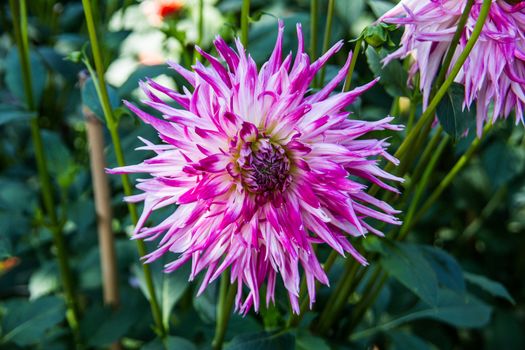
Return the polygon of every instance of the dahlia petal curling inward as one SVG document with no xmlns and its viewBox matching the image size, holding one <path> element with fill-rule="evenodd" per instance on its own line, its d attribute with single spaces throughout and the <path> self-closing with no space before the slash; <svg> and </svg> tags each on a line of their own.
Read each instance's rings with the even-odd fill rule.
<svg viewBox="0 0 525 350">
<path fill-rule="evenodd" d="M 481 135 L 484 123 L 492 117 L 492 123 L 499 118 L 506 118 L 514 109 L 516 116 L 516 122 L 524 122 L 523 115 L 525 104 L 525 1 L 514 5 L 501 0 L 493 0 L 490 11 L 480 36 L 455 81 L 465 86 L 464 108 L 469 108 L 476 100 L 477 116 L 477 134 Z M 425 106 L 428 102 L 433 81 L 438 72 L 468 0 L 404 0 L 379 19 L 386 22 L 405 26 L 400 48 L 385 58 L 385 64 L 394 59 L 413 55 L 414 63 L 410 71 L 410 80 L 418 71 L 420 75 L 420 88 Z M 454 54 L 451 66 L 455 63 L 471 35 L 480 11 L 482 0 L 475 0 L 457 48 Z"/>
<path fill-rule="evenodd" d="M 134 238 L 150 240 L 161 238 L 156 250 L 143 258 L 149 263 L 165 254 L 174 254 L 175 260 L 164 267 L 167 273 L 192 260 L 190 280 L 206 269 L 199 293 L 229 267 L 231 283 L 237 282 L 236 309 L 245 314 L 252 306 L 257 310 L 260 304 L 259 288 L 265 283 L 267 304 L 273 300 L 278 274 L 287 290 L 294 312 L 299 313 L 300 267 L 305 274 L 311 303 L 315 302 L 315 280 L 328 285 L 328 279 L 312 248 L 314 244 L 326 243 L 342 255 L 348 253 L 362 264 L 367 262 L 351 245 L 348 238 L 362 236 L 369 232 L 380 235 L 366 220 L 373 219 L 399 225 L 393 207 L 365 193 L 365 181 L 395 192 L 384 180 L 402 180 L 382 170 L 378 163 L 379 157 L 398 162 L 386 152 L 387 140 L 365 139 L 367 133 L 377 130 L 400 130 L 399 126 L 391 125 L 391 117 L 374 122 L 349 119 L 345 108 L 377 82 L 371 82 L 350 92 L 332 93 L 348 71 L 350 59 L 332 81 L 319 91 L 311 93 L 309 86 L 317 71 L 343 46 L 341 41 L 313 63 L 305 52 L 301 27 L 297 25 L 298 47 L 295 60 L 290 53 L 282 60 L 283 23 L 280 23 L 276 45 L 269 60 L 259 69 L 238 40 L 234 51 L 218 36 L 214 43 L 223 62 L 198 48 L 200 53 L 209 63 L 209 67 L 197 62 L 191 72 L 173 61 L 169 65 L 187 80 L 194 89 L 179 93 L 151 81 L 141 85 L 148 98 L 143 103 L 161 112 L 163 119 L 159 119 L 126 102 L 127 106 L 142 120 L 156 129 L 163 143 L 158 145 L 145 140 L 142 149 L 153 151 L 156 155 L 140 164 L 113 169 L 110 173 L 147 173 L 151 177 L 139 180 L 137 187 L 143 193 L 126 198 L 132 202 L 144 201 L 144 208 L 134 233 Z M 144 226 L 152 211 L 168 206 L 175 209 L 164 221 L 150 227 Z M 158 97 L 158 93 L 165 95 L 178 106 L 166 103 Z"/>
</svg>

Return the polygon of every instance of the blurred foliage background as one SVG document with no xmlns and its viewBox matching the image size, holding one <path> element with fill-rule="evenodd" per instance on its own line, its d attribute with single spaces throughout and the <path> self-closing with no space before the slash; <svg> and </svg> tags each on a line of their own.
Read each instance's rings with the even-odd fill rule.
<svg viewBox="0 0 525 350">
<path fill-rule="evenodd" d="M 390 246 L 370 237 L 363 248 L 380 254 L 381 258 L 368 267 L 362 283 L 351 296 L 331 335 L 320 337 L 309 325 L 328 302 L 330 289 L 322 286 L 314 310 L 306 315 L 297 329 L 283 330 L 290 312 L 282 285 L 275 305 L 244 317 L 233 314 L 226 337 L 226 349 L 291 349 L 525 349 L 525 182 L 525 150 L 520 143 L 525 131 L 510 121 L 498 123 L 482 144 L 477 154 L 410 234 L 406 243 Z M 77 59 L 89 44 L 81 1 L 30 0 L 28 4 L 32 82 L 55 198 L 59 199 L 58 215 L 64 230 L 81 312 L 80 333 L 87 348 L 106 348 L 120 339 L 122 348 L 162 349 L 151 328 L 152 321 L 134 242 L 127 239 L 132 227 L 122 196 L 120 178 L 111 176 L 121 306 L 115 310 L 103 307 L 99 253 L 83 104 L 102 118 L 102 112 L 92 82 L 80 87 L 78 74 L 85 74 L 85 66 Z M 0 4 L 0 348 L 68 349 L 74 346 L 65 318 L 65 310 L 49 228 L 41 207 L 29 121 L 36 115 L 25 107 L 18 51 L 14 45 L 11 14 L 6 1 Z M 119 119 L 119 128 L 128 164 L 139 162 L 145 153 L 131 151 L 140 144 L 136 136 L 156 141 L 154 130 L 142 124 L 121 107 L 121 99 L 140 100 L 139 80 L 148 77 L 179 90 L 184 82 L 164 65 L 167 58 L 189 65 L 193 60 L 195 42 L 209 51 L 215 34 L 230 40 L 238 33 L 241 0 L 204 0 L 204 30 L 199 38 L 197 0 L 181 0 L 182 7 L 159 21 L 149 11 L 145 2 L 122 0 L 98 0 L 94 2 L 112 102 Z M 216 316 L 217 285 L 212 286 L 200 297 L 195 297 L 197 283 L 187 283 L 188 267 L 164 276 L 160 263 L 152 266 L 165 324 L 169 326 L 168 349 L 209 349 Z M 296 49 L 295 23 L 301 22 L 308 41 L 310 16 L 308 0 L 252 0 L 249 51 L 259 64 L 270 55 L 275 41 L 278 17 L 285 21 L 285 52 Z M 382 69 L 378 64 L 380 54 L 371 47 L 359 57 L 353 83 L 362 84 L 381 74 L 382 82 L 353 106 L 355 118 L 378 119 L 389 114 L 395 97 L 410 95 L 404 67 L 399 62 Z M 337 0 L 331 42 L 354 39 L 393 3 L 377 0 Z M 344 332 L 369 275 L 381 264 L 392 275 L 376 301 L 352 334 Z M 473 132 L 449 145 L 430 183 L 436 185 L 473 140 Z M 343 65 L 351 43 L 328 66 L 326 81 Z M 344 269 L 340 259 L 329 274 L 334 288 Z M 319 39 L 324 33 L 326 2 L 320 0 Z M 395 109 L 396 123 L 406 124 L 408 112 L 402 108 Z M 111 146 L 106 153 L 109 168 L 117 164 Z M 390 135 L 394 146 L 400 142 L 401 135 Z M 400 30 L 391 35 L 394 43 L 399 40 Z M 328 256 L 328 249 L 320 249 L 320 257 Z M 163 214 L 155 214 L 150 220 L 159 220 Z M 387 45 L 381 50 L 393 50 Z"/>
</svg>

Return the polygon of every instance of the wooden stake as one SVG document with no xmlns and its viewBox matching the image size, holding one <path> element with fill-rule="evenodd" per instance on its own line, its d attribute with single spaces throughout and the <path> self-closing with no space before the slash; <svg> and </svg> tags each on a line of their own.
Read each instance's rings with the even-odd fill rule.
<svg viewBox="0 0 525 350">
<path fill-rule="evenodd" d="M 95 207 L 97 217 L 98 235 L 100 250 L 100 257 L 103 280 L 103 291 L 105 304 L 115 307 L 120 303 L 114 236 L 112 228 L 112 216 L 111 201 L 109 183 L 105 169 L 104 142 L 103 125 L 89 108 L 83 106 L 83 113 L 86 120 L 87 137 L 88 141 L 91 165 L 91 172 L 94 190 Z"/>
</svg>

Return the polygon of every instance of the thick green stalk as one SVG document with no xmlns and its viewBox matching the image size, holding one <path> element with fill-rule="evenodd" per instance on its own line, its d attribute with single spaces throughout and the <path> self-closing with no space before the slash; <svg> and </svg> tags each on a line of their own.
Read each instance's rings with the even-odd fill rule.
<svg viewBox="0 0 525 350">
<path fill-rule="evenodd" d="M 221 278 L 220 288 L 219 295 L 219 301 L 217 307 L 216 328 L 214 338 L 212 342 L 212 346 L 214 350 L 221 350 L 222 348 L 233 306 L 236 290 L 233 284 L 230 284 L 229 277 L 229 273 L 224 273 Z"/>
<path fill-rule="evenodd" d="M 450 138 L 447 134 L 441 141 L 438 147 L 434 153 L 424 172 L 420 182 L 419 182 L 414 196 L 411 200 L 409 208 L 406 215 L 397 240 L 403 240 L 408 232 L 408 227 L 410 227 L 413 218 L 418 205 L 423 194 L 427 187 L 431 177 L 433 174 L 438 161 L 445 147 L 449 143 Z"/>
<path fill-rule="evenodd" d="M 79 331 L 77 306 L 71 273 L 61 225 L 56 212 L 52 185 L 47 167 L 45 152 L 38 120 L 38 116 L 32 118 L 30 125 L 36 160 L 44 207 L 51 224 L 51 230 L 59 267 L 61 282 L 63 287 L 67 309 L 66 313 L 67 319 L 77 343 L 79 342 Z M 20 59 L 23 83 L 27 107 L 30 111 L 37 112 L 37 108 L 33 96 L 31 80 L 31 70 L 29 48 L 29 43 L 27 29 L 27 9 L 25 0 L 21 0 L 18 7 L 14 0 L 10 0 L 10 4 L 13 21 L 13 25 Z"/>
<path fill-rule="evenodd" d="M 415 169 L 412 174 L 410 179 L 411 185 L 407 189 L 403 191 L 403 195 L 405 198 L 410 194 L 423 172 L 430 158 L 442 136 L 443 129 L 440 125 L 435 131 L 435 132 L 429 143 L 427 145 L 417 164 Z"/>
<path fill-rule="evenodd" d="M 442 193 L 450 184 L 457 174 L 459 173 L 472 157 L 479 147 L 481 143 L 481 139 L 477 137 L 472 143 L 464 154 L 460 158 L 446 176 L 442 180 L 438 186 L 423 204 L 414 217 L 412 221 L 407 223 L 407 231 L 411 229 L 415 223 L 419 221 L 423 215 L 434 203 L 439 197 Z M 483 134 L 485 135 L 492 127 L 492 123 L 490 122 L 485 125 Z"/>
<path fill-rule="evenodd" d="M 363 37 L 364 36 L 361 36 L 357 39 L 354 50 L 352 54 L 352 57 L 350 65 L 344 85 L 343 91 L 349 91 L 351 86 L 352 78 L 353 74 L 360 51 L 362 45 Z"/>
<path fill-rule="evenodd" d="M 323 53 L 327 51 L 329 47 L 330 43 L 332 29 L 332 25 L 334 12 L 335 0 L 328 0 L 328 5 L 326 18 L 326 22 L 324 36 L 322 50 Z M 324 83 L 325 75 L 325 71 L 326 65 L 321 68 L 319 84 L 321 87 Z"/>
<path fill-rule="evenodd" d="M 310 7 L 310 47 L 309 52 L 310 50 L 310 59 L 313 63 L 317 57 L 317 53 L 318 31 L 318 8 L 319 8 L 318 4 L 318 0 L 311 0 Z"/>
<path fill-rule="evenodd" d="M 492 1 L 490 0 L 484 0 L 475 26 L 471 35 L 464 48 L 450 72 L 450 73 L 439 89 L 427 108 L 423 113 L 421 117 L 414 127 L 400 146 L 398 150 L 395 154 L 396 157 L 399 157 L 405 153 L 419 132 L 426 123 L 429 120 L 434 117 L 434 113 L 440 102 L 447 92 L 466 60 L 480 35 L 486 20 Z"/>
<path fill-rule="evenodd" d="M 110 132 L 118 165 L 125 166 L 124 154 L 122 149 L 120 137 L 118 133 L 118 127 L 110 103 L 104 76 L 104 69 L 101 52 L 96 32 L 92 8 L 90 0 L 82 0 L 93 57 L 95 63 L 96 77 L 93 81 L 96 82 L 97 90 L 108 128 Z M 163 339 L 167 334 L 166 330 L 162 321 L 162 313 L 158 301 L 150 268 L 147 264 L 142 264 L 146 286 L 148 291 L 151 310 L 159 334 Z M 132 193 L 132 188 L 128 176 L 124 174 L 121 177 L 125 196 L 130 196 Z M 128 207 L 133 224 L 137 224 L 138 218 L 137 209 L 133 203 L 128 203 Z M 146 255 L 146 246 L 142 240 L 136 240 L 137 244 L 137 249 L 140 256 Z"/>
<path fill-rule="evenodd" d="M 452 39 L 438 76 L 436 79 L 436 86 L 440 86 L 443 82 L 449 68 L 457 47 L 470 13 L 470 11 L 474 3 L 474 0 L 468 0 L 464 10 L 458 22 L 457 29 Z"/>
<path fill-rule="evenodd" d="M 464 49 L 458 58 L 451 70 L 449 75 L 438 90 L 427 108 L 423 113 L 421 117 L 402 143 L 395 154 L 397 158 L 404 157 L 408 151 L 412 148 L 414 143 L 422 136 L 420 134 L 423 128 L 431 123 L 435 111 L 437 107 L 456 77 L 471 51 L 480 35 L 489 11 L 492 0 L 484 0 L 475 26 L 471 36 L 467 42 Z M 386 171 L 391 171 L 394 165 L 388 164 L 385 168 Z M 414 219 L 413 222 L 417 221 L 423 211 L 421 209 L 418 214 Z M 427 203 L 432 197 L 422 206 L 430 206 L 433 202 Z M 346 275 L 343 279 L 349 279 Z M 337 298 L 337 294 L 331 296 Z M 439 193 L 433 200 L 437 199 Z M 406 165 L 404 168 L 409 169 Z M 401 176 L 405 174 L 398 174 Z M 374 187 L 370 189 L 373 191 Z M 341 283 L 345 283 L 343 280 Z"/>
<path fill-rule="evenodd" d="M 325 334 L 331 327 L 336 320 L 337 322 L 337 316 L 346 303 L 348 295 L 348 291 L 353 287 L 354 279 L 360 265 L 357 263 L 350 257 L 345 267 L 343 275 L 345 277 L 337 287 L 334 293 L 335 298 L 330 298 L 331 302 L 326 305 L 321 315 L 316 328 L 320 334 Z"/>
<path fill-rule="evenodd" d="M 250 5 L 250 0 L 243 0 L 241 10 L 241 41 L 245 49 L 249 48 L 248 47 L 248 33 L 249 27 Z"/>
<path fill-rule="evenodd" d="M 302 297 L 300 305 L 300 314 L 292 314 L 288 320 L 286 328 L 296 327 L 301 321 L 304 315 L 308 311 L 309 304 L 306 285 L 306 279 L 304 278 L 301 285 L 301 289 L 300 294 Z M 333 265 L 338 254 L 334 249 L 327 259 L 323 266 L 325 273 L 328 273 Z M 316 290 L 319 286 L 319 284 L 316 280 Z"/>
<path fill-rule="evenodd" d="M 384 285 L 388 279 L 388 274 L 382 271 L 382 269 L 378 268 L 371 281 L 367 285 L 365 289 L 365 294 L 363 299 L 358 303 L 353 311 L 348 328 L 347 334 L 350 334 L 357 325 L 371 305 L 373 305 Z"/>
<path fill-rule="evenodd" d="M 438 148 L 426 168 L 421 181 L 418 187 L 416 194 L 411 202 L 410 207 L 400 232 L 396 239 L 403 240 L 413 226 L 430 207 L 472 156 L 479 146 L 481 139 L 475 139 L 465 154 L 460 158 L 456 164 L 430 196 L 420 209 L 417 209 L 417 204 L 427 186 L 434 169 L 446 145 L 450 139 L 447 135 L 442 140 Z M 358 306 L 355 318 L 353 317 L 347 332 L 351 333 L 362 317 L 364 313 L 375 301 L 379 292 L 387 280 L 387 275 L 382 276 L 374 276 L 370 283 L 370 290 L 374 289 L 378 293 L 372 292 L 371 295 L 376 295 L 372 298 L 364 299 Z M 492 124 L 487 124 L 484 130 L 484 134 L 491 128 Z M 418 210 L 418 214 L 414 216 L 415 210 Z"/>
<path fill-rule="evenodd" d="M 409 133 L 414 123 L 416 113 L 417 109 L 417 105 L 416 101 L 413 100 L 415 99 L 411 99 L 410 104 L 409 115 L 407 124 L 406 129 Z"/>
<path fill-rule="evenodd" d="M 204 0 L 199 0 L 198 7 L 198 34 L 197 43 L 199 46 L 202 45 L 203 36 L 204 30 Z"/>
</svg>

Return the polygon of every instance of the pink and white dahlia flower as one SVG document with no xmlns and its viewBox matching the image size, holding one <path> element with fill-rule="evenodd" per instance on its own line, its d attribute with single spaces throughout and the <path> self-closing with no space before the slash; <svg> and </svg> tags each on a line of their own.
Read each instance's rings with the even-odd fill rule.
<svg viewBox="0 0 525 350">
<path fill-rule="evenodd" d="M 145 140 L 142 149 L 153 151 L 156 155 L 140 164 L 113 169 L 111 173 L 147 173 L 151 177 L 139 180 L 138 187 L 143 193 L 126 198 L 131 202 L 144 202 L 144 208 L 134 233 L 134 238 L 151 240 L 161 237 L 157 250 L 144 257 L 148 263 L 170 252 L 178 258 L 164 267 L 167 273 L 192 260 L 190 280 L 207 268 L 199 293 L 229 267 L 231 283 L 237 282 L 236 309 L 244 314 L 253 306 L 257 311 L 260 303 L 259 288 L 266 284 L 266 304 L 273 300 L 277 276 L 280 274 L 295 313 L 299 313 L 300 266 L 305 274 L 311 304 L 315 299 L 315 280 L 328 285 L 328 279 L 316 256 L 312 245 L 326 243 L 342 255 L 348 253 L 364 265 L 366 261 L 352 246 L 348 239 L 370 232 L 381 235 L 366 219 L 375 219 L 392 224 L 399 224 L 392 207 L 366 193 L 364 182 L 373 183 L 387 190 L 397 191 L 382 180 L 402 181 L 381 169 L 378 164 L 380 156 L 397 163 L 386 151 L 387 141 L 363 138 L 371 131 L 400 128 L 390 124 L 390 117 L 374 122 L 349 119 L 345 108 L 373 85 L 375 81 L 349 92 L 332 93 L 348 71 L 350 58 L 332 81 L 319 91 L 311 93 L 309 86 L 316 73 L 343 45 L 341 41 L 313 63 L 305 52 L 301 28 L 297 25 L 298 47 L 295 60 L 290 53 L 282 60 L 283 23 L 280 23 L 276 45 L 270 59 L 259 69 L 238 40 L 234 51 L 218 36 L 214 44 L 225 65 L 218 59 L 199 49 L 200 54 L 209 62 L 209 67 L 197 62 L 191 72 L 173 61 L 168 64 L 192 85 L 181 94 L 150 81 L 142 86 L 149 99 L 143 103 L 161 112 L 163 119 L 159 119 L 130 104 L 125 103 L 137 116 L 157 130 L 163 143 L 157 145 Z M 144 225 L 152 211 L 168 206 L 174 210 L 164 221 L 150 227 Z M 172 99 L 176 107 L 162 101 L 156 94 L 161 93 Z M 247 286 L 247 295 L 243 297 L 243 286 Z"/>
<path fill-rule="evenodd" d="M 525 2 L 513 5 L 501 0 L 493 0 L 489 13 L 481 34 L 455 81 L 465 86 L 464 107 L 469 108 L 476 99 L 477 115 L 477 133 L 481 136 L 483 125 L 489 118 L 489 111 L 492 106 L 492 123 L 499 118 L 506 118 L 514 109 L 516 116 L 516 123 L 524 121 L 523 116 L 525 104 Z M 410 72 L 411 80 L 418 71 L 420 75 L 420 88 L 425 106 L 428 102 L 433 81 L 437 74 L 456 29 L 467 0 L 405 0 L 381 17 L 382 21 L 405 26 L 400 48 L 388 56 L 384 62 L 412 55 L 415 60 Z M 482 0 L 475 0 L 450 67 L 453 66 L 471 36 L 481 8 Z"/>
</svg>

